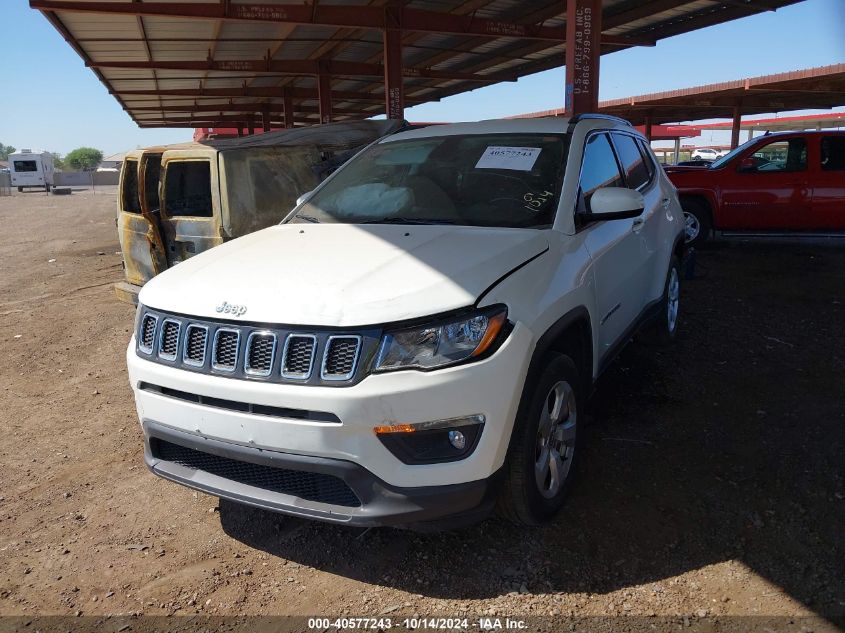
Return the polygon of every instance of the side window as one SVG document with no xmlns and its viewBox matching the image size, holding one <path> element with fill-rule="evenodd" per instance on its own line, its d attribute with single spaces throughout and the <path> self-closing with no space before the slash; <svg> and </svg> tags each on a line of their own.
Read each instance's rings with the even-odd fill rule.
<svg viewBox="0 0 845 633">
<path fill-rule="evenodd" d="M 831 136 L 821 138 L 821 168 L 825 171 L 845 171 L 845 136 Z"/>
<path fill-rule="evenodd" d="M 779 140 L 771 142 L 757 149 L 752 155 L 741 160 L 740 170 L 759 173 L 774 172 L 785 172 L 804 171 L 807 166 L 807 148 L 805 138 L 794 138 L 787 140 Z"/>
<path fill-rule="evenodd" d="M 139 214 L 141 212 L 140 205 L 138 187 L 138 162 L 135 160 L 125 160 L 123 167 L 122 206 L 124 212 Z"/>
<path fill-rule="evenodd" d="M 613 140 L 621 163 L 626 176 L 627 186 L 632 189 L 638 189 L 648 183 L 650 179 L 650 175 L 638 146 L 635 138 L 625 134 L 613 133 Z"/>
<path fill-rule="evenodd" d="M 164 208 L 169 216 L 212 217 L 212 208 L 210 174 L 210 165 L 208 161 L 185 161 L 169 161 L 166 166 Z"/>
<path fill-rule="evenodd" d="M 655 159 L 651 150 L 650 146 L 646 141 L 638 140 L 638 145 L 646 166 L 649 172 L 649 178 L 654 177 L 657 167 L 655 163 Z"/>
<path fill-rule="evenodd" d="M 602 187 L 609 187 L 624 186 L 623 179 L 619 169 L 613 149 L 606 134 L 601 133 L 590 137 L 585 147 L 581 170 L 580 183 L 580 192 L 578 208 L 579 212 L 585 212 L 589 207 L 589 200 L 593 193 Z"/>
</svg>

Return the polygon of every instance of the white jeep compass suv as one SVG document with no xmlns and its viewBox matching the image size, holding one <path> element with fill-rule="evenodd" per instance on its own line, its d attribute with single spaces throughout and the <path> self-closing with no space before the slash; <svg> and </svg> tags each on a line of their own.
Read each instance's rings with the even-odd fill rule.
<svg viewBox="0 0 845 633">
<path fill-rule="evenodd" d="M 657 336 L 671 340 L 677 329 L 684 222 L 676 193 L 644 140 L 625 120 L 588 114 L 580 117 L 494 121 L 428 127 L 395 134 L 373 143 L 307 195 L 280 225 L 239 238 L 188 260 L 152 279 L 141 291 L 136 328 L 126 357 L 144 435 L 146 464 L 156 475 L 220 497 L 296 516 L 361 526 L 454 524 L 480 519 L 496 506 L 508 518 L 531 525 L 549 518 L 561 507 L 575 470 L 584 406 L 595 379 L 646 320 Z"/>
</svg>

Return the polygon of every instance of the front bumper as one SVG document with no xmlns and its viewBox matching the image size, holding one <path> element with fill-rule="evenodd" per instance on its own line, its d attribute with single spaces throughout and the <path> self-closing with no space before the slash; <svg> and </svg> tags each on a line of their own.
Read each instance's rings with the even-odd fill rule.
<svg viewBox="0 0 845 633">
<path fill-rule="evenodd" d="M 495 502 L 498 474 L 484 480 L 444 486 L 400 488 L 389 485 L 361 466 L 346 461 L 255 449 L 201 437 L 146 421 L 144 425 L 145 445 L 145 461 L 149 469 L 158 476 L 213 495 L 255 507 L 300 517 L 362 527 L 385 525 L 441 524 L 450 526 L 473 522 L 487 516 Z M 279 490 L 279 475 L 288 479 L 287 490 Z M 312 498 L 303 500 L 299 493 Z"/>
<path fill-rule="evenodd" d="M 154 473 L 186 485 L 249 504 L 294 514 L 363 525 L 431 520 L 437 516 L 465 512 L 472 504 L 483 505 L 487 498 L 490 478 L 503 466 L 533 344 L 533 333 L 519 322 L 496 353 L 481 361 L 430 372 L 404 371 L 373 375 L 349 387 L 305 386 L 236 379 L 182 370 L 139 358 L 131 341 L 127 354 L 129 373 L 140 420 L 148 437 L 147 461 Z M 275 464 L 284 463 L 294 470 L 320 473 L 322 468 L 346 482 L 363 504 L 357 509 L 323 507 L 320 502 L 303 498 L 286 498 L 227 482 L 225 477 L 158 459 L 148 445 L 163 433 L 176 434 L 168 441 L 208 453 L 208 447 L 232 452 L 231 459 L 252 462 L 270 457 Z M 458 461 L 420 465 L 404 464 L 384 446 L 373 431 L 376 426 L 425 422 L 479 414 L 486 416 L 483 430 L 472 454 Z M 316 412 L 336 420 L 329 424 L 319 419 L 288 418 L 220 408 L 176 398 L 142 387 L 144 383 L 208 398 L 297 411 Z"/>
</svg>

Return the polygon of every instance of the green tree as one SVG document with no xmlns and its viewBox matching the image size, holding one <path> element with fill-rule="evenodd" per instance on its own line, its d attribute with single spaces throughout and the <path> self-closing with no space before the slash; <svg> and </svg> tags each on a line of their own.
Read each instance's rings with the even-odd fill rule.
<svg viewBox="0 0 845 633">
<path fill-rule="evenodd" d="M 64 160 L 59 152 L 51 152 L 53 157 L 54 169 L 63 169 L 65 166 Z"/>
<path fill-rule="evenodd" d="M 64 164 L 69 166 L 74 169 L 91 171 L 96 168 L 98 164 L 102 161 L 103 155 L 101 151 L 93 148 L 85 147 L 80 147 L 69 152 L 63 160 Z"/>
<path fill-rule="evenodd" d="M 7 146 L 0 142 L 0 160 L 4 161 L 8 160 L 9 155 L 15 152 L 16 148 L 11 145 Z"/>
</svg>

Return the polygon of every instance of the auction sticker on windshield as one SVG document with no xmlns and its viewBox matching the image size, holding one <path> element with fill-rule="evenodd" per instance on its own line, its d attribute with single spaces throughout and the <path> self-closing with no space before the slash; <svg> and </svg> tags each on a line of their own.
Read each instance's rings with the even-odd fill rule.
<svg viewBox="0 0 845 633">
<path fill-rule="evenodd" d="M 475 167 L 478 169 L 502 169 L 522 171 L 531 171 L 535 163 L 541 152 L 541 148 L 523 147 L 489 146 L 482 155 Z"/>
</svg>

